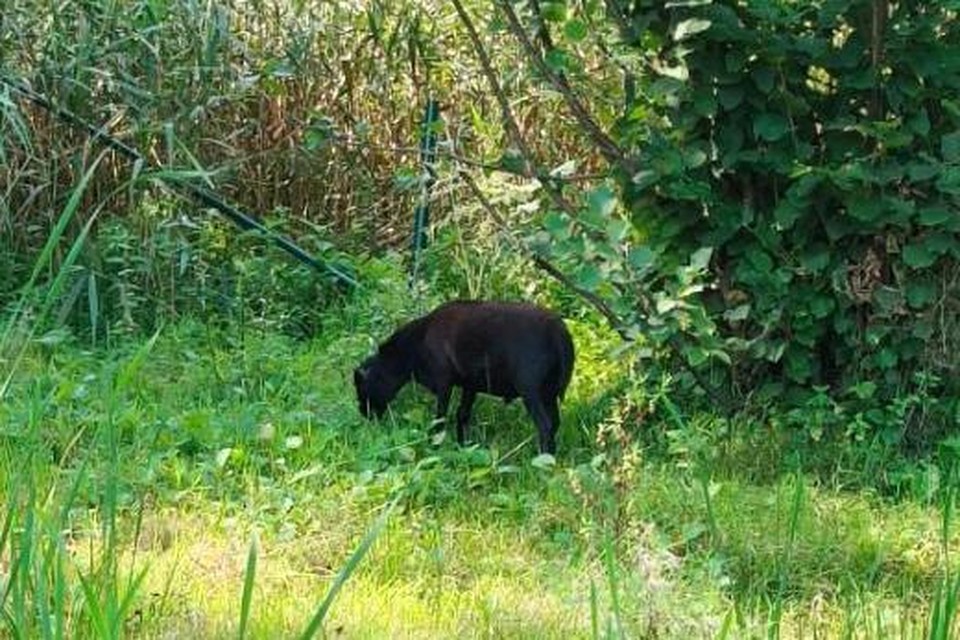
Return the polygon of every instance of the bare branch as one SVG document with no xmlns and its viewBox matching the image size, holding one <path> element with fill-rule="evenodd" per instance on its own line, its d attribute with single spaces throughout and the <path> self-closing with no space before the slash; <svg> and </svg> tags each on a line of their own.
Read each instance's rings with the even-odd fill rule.
<svg viewBox="0 0 960 640">
<path fill-rule="evenodd" d="M 481 42 L 470 17 L 459 0 L 453 0 L 454 5 L 471 41 L 488 81 L 500 107 L 504 126 L 517 149 L 521 155 L 525 173 L 534 176 L 542 183 L 556 206 L 572 216 L 576 216 L 576 207 L 565 198 L 561 190 L 552 180 L 550 176 L 536 165 L 529 147 L 525 141 L 518 123 L 510 108 L 508 100 L 499 82 L 495 71 L 486 50 Z"/>
<path fill-rule="evenodd" d="M 508 26 L 523 48 L 529 58 L 540 73 L 550 82 L 563 98 L 574 117 L 597 146 L 607 161 L 632 175 L 638 171 L 638 167 L 634 161 L 628 158 L 619 146 L 603 131 L 578 98 L 563 72 L 555 72 L 548 67 L 527 34 L 509 0 L 501 0 L 499 3 L 507 17 Z"/>
</svg>

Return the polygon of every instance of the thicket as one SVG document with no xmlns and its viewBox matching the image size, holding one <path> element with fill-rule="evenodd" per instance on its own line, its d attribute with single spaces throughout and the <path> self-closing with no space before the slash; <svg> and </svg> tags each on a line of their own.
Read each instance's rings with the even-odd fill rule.
<svg viewBox="0 0 960 640">
<path fill-rule="evenodd" d="M 605 299 L 623 325 L 670 349 L 715 392 L 735 398 L 761 397 L 813 408 L 827 400 L 839 421 L 890 442 L 930 435 L 955 421 L 958 332 L 960 105 L 955 99 L 960 83 L 958 3 L 840 0 L 816 3 L 738 2 L 530 3 L 524 15 L 535 30 L 514 29 L 546 83 L 567 95 L 573 112 L 577 94 L 589 95 L 590 76 L 577 52 L 585 38 L 598 38 L 624 72 L 624 112 L 607 134 L 590 128 L 589 114 L 579 119 L 616 174 L 616 191 L 605 187 L 590 192 L 580 208 L 553 207 L 545 219 L 551 236 L 542 248 L 579 271 L 581 285 Z M 924 399 L 906 411 L 885 413 L 886 402 L 918 392 Z M 509 17 L 513 5 L 499 3 Z"/>
<path fill-rule="evenodd" d="M 305 336 L 316 332 L 325 307 L 339 298 L 331 282 L 194 202 L 180 198 L 163 180 L 173 179 L 210 187 L 227 201 L 255 215 L 320 258 L 350 262 L 388 248 L 408 249 L 421 175 L 418 146 L 422 113 L 430 97 L 440 100 L 444 127 L 441 143 L 446 168 L 432 190 L 434 220 L 442 220 L 462 202 L 454 168 L 460 160 L 495 165 L 498 159 L 496 114 L 481 76 L 476 74 L 456 16 L 446 3 L 417 2 L 327 3 L 262 2 L 200 5 L 188 2 L 53 3 L 12 0 L 5 4 L 0 29 L 0 71 L 7 80 L 19 81 L 144 154 L 151 166 L 140 166 L 113 152 L 106 153 L 84 189 L 82 205 L 71 215 L 62 243 L 75 239 L 88 224 L 91 232 L 72 268 L 48 328 L 63 327 L 101 343 L 115 335 L 150 331 L 162 321 L 191 314 L 265 323 Z M 85 132 L 62 121 L 0 82 L 0 306 L 12 305 L 65 209 L 73 187 L 102 150 Z M 541 128 L 536 144 L 569 148 L 575 130 L 551 115 L 549 100 L 518 105 L 518 112 Z M 59 246 L 49 265 L 50 280 L 64 263 L 67 248 Z M 519 72 L 509 81 L 515 94 L 525 93 L 531 81 Z M 504 63 L 517 58 L 510 48 L 497 45 Z"/>
</svg>

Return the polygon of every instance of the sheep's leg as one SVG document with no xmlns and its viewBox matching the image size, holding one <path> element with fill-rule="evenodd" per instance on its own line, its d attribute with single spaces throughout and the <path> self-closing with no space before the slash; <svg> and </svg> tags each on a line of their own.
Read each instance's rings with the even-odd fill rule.
<svg viewBox="0 0 960 640">
<path fill-rule="evenodd" d="M 436 393 L 437 401 L 434 425 L 434 430 L 438 431 L 443 428 L 445 422 L 451 396 L 451 388 L 448 386 L 440 388 Z"/>
<path fill-rule="evenodd" d="M 471 389 L 463 388 L 461 395 L 460 403 L 457 414 L 457 434 L 458 442 L 463 445 L 466 439 L 466 428 L 471 416 L 473 403 L 476 397 L 476 392 Z"/>
<path fill-rule="evenodd" d="M 538 430 L 540 453 L 555 454 L 556 449 L 555 440 L 556 424 L 552 415 L 559 415 L 554 403 L 546 403 L 540 395 L 524 395 L 524 403 Z M 548 404 L 553 404 L 553 409 L 549 408 Z"/>
<path fill-rule="evenodd" d="M 559 432 L 560 423 L 559 400 L 556 398 L 545 401 L 548 415 L 551 425 L 551 433 L 555 435 Z"/>
</svg>

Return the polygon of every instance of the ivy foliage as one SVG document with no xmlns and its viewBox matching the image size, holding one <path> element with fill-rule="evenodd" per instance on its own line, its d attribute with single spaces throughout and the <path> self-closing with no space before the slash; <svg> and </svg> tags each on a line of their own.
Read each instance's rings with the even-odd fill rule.
<svg viewBox="0 0 960 640">
<path fill-rule="evenodd" d="M 887 0 L 625 2 L 614 0 L 603 5 L 551 3 L 546 22 L 560 15 L 557 32 L 579 35 L 587 22 L 625 74 L 623 117 L 612 127 L 612 137 L 637 169 L 619 171 L 615 193 L 605 186 L 588 196 L 580 218 L 550 212 L 544 221 L 553 258 L 579 263 L 581 285 L 609 296 L 624 317 L 683 336 L 685 364 L 699 368 L 723 359 L 732 366 L 711 368 L 727 388 L 745 393 L 760 388 L 779 397 L 801 398 L 818 386 L 845 392 L 864 379 L 875 380 L 877 395 L 901 393 L 922 369 L 940 380 L 956 379 L 960 307 L 957 296 L 960 255 L 960 4 L 955 0 L 892 2 Z M 699 286 L 673 290 L 669 300 L 682 300 L 685 316 L 665 325 L 657 314 L 673 303 L 650 304 L 665 283 L 677 283 L 678 270 L 700 262 L 707 272 Z M 573 52 L 568 38 L 554 45 Z"/>
</svg>

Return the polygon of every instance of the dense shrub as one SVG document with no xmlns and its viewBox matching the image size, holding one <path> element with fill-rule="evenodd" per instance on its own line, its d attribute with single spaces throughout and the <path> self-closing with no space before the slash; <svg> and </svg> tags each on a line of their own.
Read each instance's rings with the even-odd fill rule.
<svg viewBox="0 0 960 640">
<path fill-rule="evenodd" d="M 622 209 L 604 187 L 591 193 L 578 217 L 555 211 L 546 217 L 552 255 L 585 265 L 581 283 L 604 295 L 647 334 L 664 325 L 657 317 L 683 303 L 685 320 L 666 327 L 684 339 L 684 358 L 742 396 L 760 389 L 771 396 L 802 403 L 818 385 L 841 395 L 862 380 L 874 380 L 870 398 L 886 398 L 916 387 L 918 368 L 933 374 L 922 378 L 925 392 L 937 396 L 956 377 L 958 345 L 957 277 L 960 273 L 960 104 L 955 97 L 960 86 L 958 3 L 947 2 L 890 3 L 883 0 L 838 0 L 818 3 L 613 3 L 610 13 L 567 12 L 541 8 L 540 18 L 564 20 L 564 34 L 585 19 L 609 26 L 607 42 L 627 74 L 626 108 L 611 134 L 625 156 L 617 178 Z M 710 287 L 660 303 L 663 292 L 692 254 L 707 269 Z M 571 63 L 557 67 L 588 91 L 591 83 Z M 731 359 L 732 367 L 716 367 L 712 356 Z M 560 43 L 567 56 L 577 49 Z"/>
</svg>

